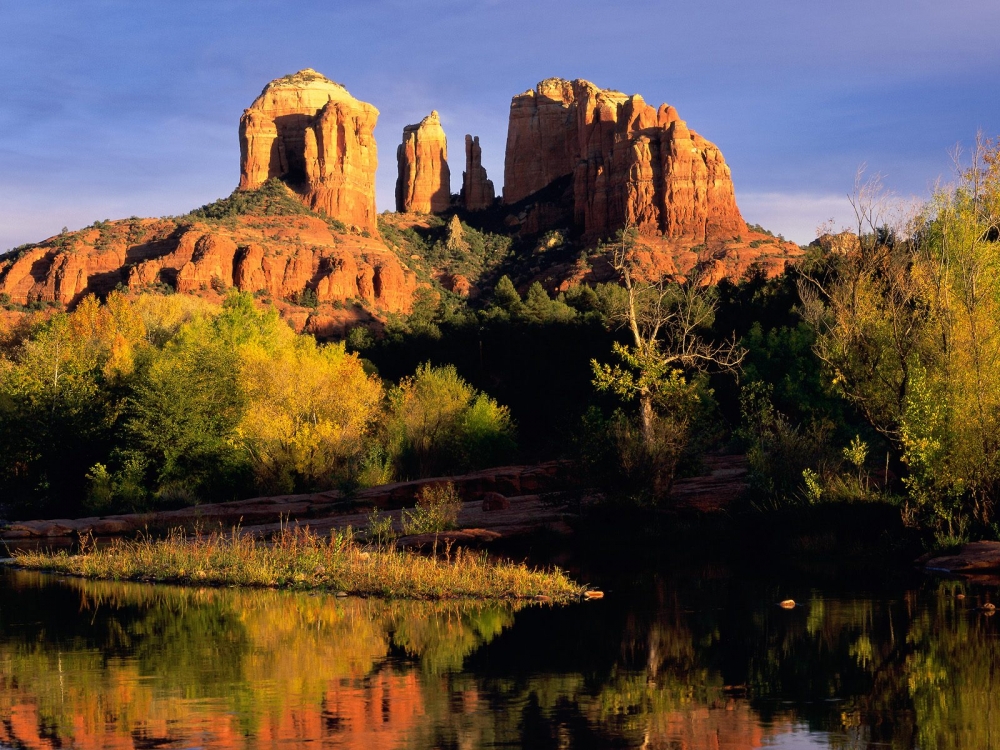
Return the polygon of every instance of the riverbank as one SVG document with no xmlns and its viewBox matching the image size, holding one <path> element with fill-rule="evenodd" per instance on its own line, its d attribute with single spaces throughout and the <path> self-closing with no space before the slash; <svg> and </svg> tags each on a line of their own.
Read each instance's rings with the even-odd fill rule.
<svg viewBox="0 0 1000 750">
<path fill-rule="evenodd" d="M 422 599 L 473 599 L 496 600 L 541 599 L 562 602 L 579 599 L 585 590 L 557 568 L 539 571 L 517 563 L 490 560 L 486 555 L 441 544 L 430 557 L 406 551 L 357 543 L 350 532 L 323 536 L 295 527 L 283 530 L 267 544 L 237 530 L 192 536 L 178 529 L 160 540 L 144 537 L 134 540 L 117 539 L 100 547 L 87 543 L 79 554 L 25 550 L 13 552 L 14 567 L 101 579 L 183 583 L 202 585 L 314 589 L 367 597 Z"/>
</svg>

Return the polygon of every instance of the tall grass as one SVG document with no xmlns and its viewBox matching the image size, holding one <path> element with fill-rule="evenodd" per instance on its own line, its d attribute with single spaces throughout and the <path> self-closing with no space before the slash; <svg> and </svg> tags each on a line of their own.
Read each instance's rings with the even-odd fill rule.
<svg viewBox="0 0 1000 750">
<path fill-rule="evenodd" d="M 15 551 L 14 564 L 21 568 L 51 571 L 102 579 L 329 590 L 362 596 L 421 599 L 458 598 L 491 599 L 519 599 L 544 596 L 563 601 L 579 596 L 583 588 L 566 577 L 561 570 L 541 571 L 528 568 L 525 564 L 491 561 L 485 554 L 447 548 L 443 559 L 384 547 L 366 547 L 356 543 L 350 530 L 324 537 L 296 527 L 283 530 L 269 543 L 260 542 L 234 528 L 230 533 L 189 534 L 177 529 L 162 539 L 115 540 L 100 549 L 89 542 L 78 556 L 63 552 Z"/>
</svg>

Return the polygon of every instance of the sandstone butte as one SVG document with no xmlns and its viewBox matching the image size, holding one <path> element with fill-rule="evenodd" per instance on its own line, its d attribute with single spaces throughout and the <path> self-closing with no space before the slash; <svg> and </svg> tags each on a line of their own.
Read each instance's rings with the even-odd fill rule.
<svg viewBox="0 0 1000 750">
<path fill-rule="evenodd" d="M 478 136 L 473 136 L 466 134 L 465 139 L 466 166 L 463 175 L 463 184 L 460 196 L 461 205 L 468 211 L 476 211 L 491 207 L 495 200 L 495 192 L 493 182 L 488 179 L 487 172 L 482 166 L 482 154 Z"/>
<path fill-rule="evenodd" d="M 397 212 L 438 213 L 446 211 L 450 207 L 451 197 L 451 184 L 450 171 L 447 160 L 447 143 L 438 112 L 434 110 L 418 124 L 404 126 L 402 142 L 397 149 L 398 175 L 395 194 Z"/>
<path fill-rule="evenodd" d="M 718 148 L 689 128 L 672 106 L 648 106 L 640 96 L 600 88 L 587 81 L 550 78 L 512 99 L 505 157 L 503 200 L 506 205 L 523 204 L 526 208 L 518 218 L 529 230 L 555 229 L 567 221 L 592 241 L 627 226 L 636 228 L 649 251 L 651 270 L 684 274 L 698 264 L 708 282 L 741 276 L 753 263 L 762 266 L 770 276 L 782 272 L 787 261 L 802 253 L 795 244 L 771 240 L 769 235 L 749 230 L 738 209 L 730 170 Z M 558 192 L 561 185 L 570 208 L 563 216 L 553 205 L 552 191 Z M 551 195 L 538 197 L 544 190 Z"/>
<path fill-rule="evenodd" d="M 375 176 L 377 165 L 377 150 L 373 132 L 379 113 L 374 106 L 356 99 L 341 85 L 310 69 L 271 81 L 241 117 L 239 130 L 241 154 L 239 188 L 245 190 L 259 189 L 269 178 L 278 178 L 293 188 L 307 206 L 350 225 L 376 233 Z"/>
<path fill-rule="evenodd" d="M 279 178 L 303 204 L 356 229 L 343 231 L 320 215 L 236 216 L 220 221 L 189 216 L 176 219 L 132 219 L 102 224 L 53 237 L 19 253 L 0 257 L 0 291 L 14 304 L 55 303 L 71 306 L 88 293 L 105 294 L 121 284 L 134 291 L 165 284 L 179 292 L 217 293 L 229 287 L 270 296 L 294 326 L 327 336 L 341 334 L 350 323 L 370 317 L 368 311 L 342 308 L 313 313 L 285 303 L 311 289 L 318 302 L 363 301 L 373 313 L 409 311 L 417 276 L 377 238 L 374 187 L 377 154 L 372 132 L 378 113 L 374 106 L 355 100 L 343 87 L 308 69 L 271 82 L 243 115 L 240 124 L 241 163 L 240 190 L 248 191 L 261 187 L 268 179 Z"/>
<path fill-rule="evenodd" d="M 354 99 L 342 86 L 308 69 L 269 83 L 240 120 L 241 189 L 247 192 L 276 177 L 305 205 L 353 228 L 344 230 L 321 215 L 238 216 L 216 221 L 190 216 L 173 219 L 128 219 L 63 234 L 0 258 L 0 292 L 13 304 L 56 303 L 71 306 L 88 293 L 105 294 L 120 284 L 134 290 L 165 284 L 181 292 L 215 292 L 228 287 L 269 294 L 294 326 L 328 336 L 380 313 L 409 311 L 417 284 L 403 248 L 389 249 L 377 236 L 374 191 L 376 147 L 372 132 L 379 112 L 372 106 Z M 510 231 L 522 234 L 575 227 L 589 243 L 629 224 L 640 231 L 639 263 L 650 275 L 698 273 L 703 283 L 739 278 L 754 264 L 773 276 L 803 252 L 795 245 L 747 227 L 736 205 L 730 172 L 718 148 L 690 130 L 666 104 L 655 110 L 638 97 L 601 89 L 583 80 L 549 79 L 512 100 L 505 163 L 504 211 Z M 492 186 L 482 166 L 478 139 L 467 137 L 462 203 L 471 212 L 494 204 Z M 613 275 L 599 264 L 550 268 L 540 280 L 552 290 L 608 279 Z M 287 303 L 309 289 L 320 302 L 364 301 L 368 310 L 311 312 Z M 428 145 L 440 143 L 440 172 L 445 170 L 444 133 L 433 114 L 414 130 L 414 177 L 423 130 Z M 448 190 L 444 173 L 438 199 L 427 193 L 428 209 L 438 211 Z M 469 279 L 447 277 L 460 294 L 476 292 Z"/>
</svg>

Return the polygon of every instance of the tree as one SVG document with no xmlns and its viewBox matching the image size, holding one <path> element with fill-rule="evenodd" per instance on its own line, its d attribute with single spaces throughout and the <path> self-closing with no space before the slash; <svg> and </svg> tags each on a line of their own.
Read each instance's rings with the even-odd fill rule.
<svg viewBox="0 0 1000 750">
<path fill-rule="evenodd" d="M 247 347 L 241 354 L 240 380 L 249 404 L 237 429 L 251 455 L 259 488 L 269 492 L 284 492 L 328 486 L 336 481 L 350 478 L 356 464 L 374 437 L 370 433 L 384 398 L 382 386 L 377 377 L 366 374 L 359 357 L 346 353 L 343 343 L 320 346 L 310 337 L 295 336 L 289 328 L 289 339 L 273 353 L 260 346 Z"/>
<path fill-rule="evenodd" d="M 816 351 L 839 388 L 891 442 L 908 472 L 903 480 L 909 492 L 907 514 L 936 529 L 943 537 L 964 537 L 970 520 L 985 528 L 992 521 L 994 504 L 1000 485 L 1000 230 L 1000 144 L 979 137 L 966 165 L 956 153 L 958 181 L 954 187 L 937 190 L 931 201 L 914 212 L 892 200 L 876 178 L 856 184 L 853 200 L 859 239 L 854 249 L 829 261 L 824 273 L 804 275 L 800 287 L 805 315 L 817 332 Z"/>
<path fill-rule="evenodd" d="M 509 457 L 514 447 L 514 429 L 508 410 L 484 394 L 478 392 L 459 376 L 454 366 L 433 367 L 425 362 L 412 377 L 406 378 L 389 395 L 388 433 L 391 453 L 396 456 L 403 474 L 425 476 L 493 465 Z"/>
<path fill-rule="evenodd" d="M 657 413 L 680 415 L 690 412 L 699 397 L 686 375 L 712 370 L 736 371 L 746 353 L 733 339 L 715 342 L 705 336 L 713 324 L 716 307 L 711 289 L 698 283 L 697 277 L 679 281 L 667 276 L 650 279 L 636 258 L 637 233 L 629 228 L 619 231 L 610 261 L 618 273 L 624 292 L 610 313 L 612 321 L 628 329 L 632 340 L 630 344 L 613 343 L 613 352 L 622 363 L 614 364 L 592 362 L 595 386 L 600 390 L 613 392 L 624 399 L 637 401 L 643 440 L 648 451 L 653 452 L 664 437 L 657 428 Z M 686 429 L 690 423 L 685 417 L 678 425 Z"/>
</svg>

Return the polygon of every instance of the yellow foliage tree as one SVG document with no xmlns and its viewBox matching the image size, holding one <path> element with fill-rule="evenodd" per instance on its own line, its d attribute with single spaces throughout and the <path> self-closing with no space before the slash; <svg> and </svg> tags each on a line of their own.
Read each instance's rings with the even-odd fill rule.
<svg viewBox="0 0 1000 750">
<path fill-rule="evenodd" d="M 291 491 L 297 486 L 329 486 L 335 479 L 346 477 L 364 450 L 369 430 L 377 417 L 383 397 L 383 389 L 378 378 L 366 374 L 358 356 L 346 353 L 343 344 L 318 346 L 312 338 L 292 336 L 270 352 L 260 344 L 248 345 L 241 353 L 240 382 L 250 402 L 239 431 L 252 455 L 255 473 L 262 487 L 272 491 Z"/>
</svg>

